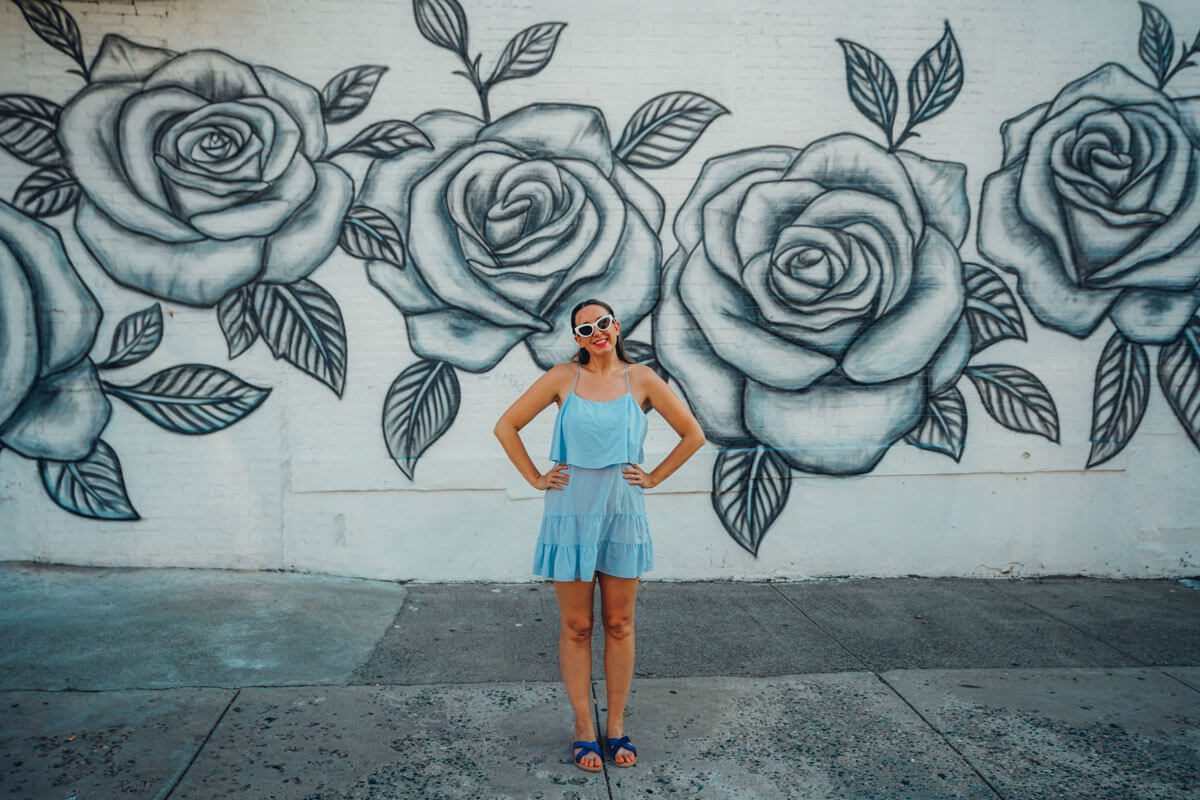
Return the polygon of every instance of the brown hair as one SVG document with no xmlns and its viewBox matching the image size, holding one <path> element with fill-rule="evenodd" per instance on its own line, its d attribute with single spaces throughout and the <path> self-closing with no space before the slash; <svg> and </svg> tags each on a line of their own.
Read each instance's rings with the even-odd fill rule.
<svg viewBox="0 0 1200 800">
<path fill-rule="evenodd" d="M 612 307 L 603 301 L 596 299 L 588 299 L 577 304 L 571 312 L 570 323 L 573 332 L 576 322 L 577 315 L 585 306 L 596 305 L 603 308 L 616 320 L 616 314 Z M 621 336 L 618 335 L 615 342 L 615 351 L 618 358 L 623 362 L 630 364 L 635 363 L 626 353 Z M 577 353 L 571 359 L 581 365 L 589 363 L 590 355 L 582 346 Z"/>
</svg>

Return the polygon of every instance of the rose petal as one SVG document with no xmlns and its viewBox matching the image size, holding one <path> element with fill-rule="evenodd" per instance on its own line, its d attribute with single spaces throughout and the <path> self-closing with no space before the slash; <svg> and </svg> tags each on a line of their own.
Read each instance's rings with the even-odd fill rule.
<svg viewBox="0 0 1200 800">
<path fill-rule="evenodd" d="M 603 114 L 596 108 L 574 105 L 535 104 L 523 107 L 483 128 L 478 134 L 477 142 L 492 141 L 508 144 L 533 158 L 572 159 L 583 159 L 597 167 L 606 178 L 612 174 L 614 160 L 609 135 Z"/>
<path fill-rule="evenodd" d="M 172 213 L 159 170 L 155 163 L 155 139 L 170 120 L 181 115 L 186 115 L 207 103 L 204 99 L 184 89 L 170 87 L 151 92 L 136 94 L 128 99 L 117 123 L 119 132 L 116 138 L 119 146 L 120 162 L 133 191 L 145 200 L 168 214 Z"/>
<path fill-rule="evenodd" d="M 103 82 L 140 81 L 177 54 L 168 50 L 141 45 L 117 34 L 110 33 L 105 35 L 88 71 L 91 84 Z"/>
<path fill-rule="evenodd" d="M 882 383 L 920 372 L 932 359 L 944 339 L 961 317 L 965 301 L 965 291 L 962 267 L 956 247 L 937 230 L 930 226 L 915 255 L 912 285 L 903 302 L 864 331 L 860 338 L 850 347 L 842 362 L 842 368 L 850 379 L 859 383 Z"/>
<path fill-rule="evenodd" d="M 841 377 L 827 376 L 801 392 L 783 391 L 748 380 L 744 392 L 746 428 L 760 441 L 771 448 L 795 469 L 827 475 L 849 475 L 867 473 L 880 461 L 891 445 L 919 422 L 926 398 L 921 374 L 894 381 L 863 386 Z"/>
<path fill-rule="evenodd" d="M 742 216 L 747 197 L 757 187 L 774 185 L 778 176 L 777 171 L 764 169 L 746 173 L 740 176 L 715 195 L 704 205 L 702 213 L 703 227 L 702 247 L 706 250 L 708 259 L 718 271 L 728 279 L 735 282 L 739 282 L 743 264 L 735 238 L 739 222 Z"/>
<path fill-rule="evenodd" d="M 653 187 L 621 162 L 615 162 L 611 178 L 613 183 L 632 208 L 639 212 L 652 230 L 660 232 L 664 219 L 664 200 Z"/>
<path fill-rule="evenodd" d="M 457 309 L 450 309 L 428 313 L 412 314 L 405 318 L 411 350 L 421 358 L 443 361 L 471 372 L 484 372 L 493 368 L 513 346 L 530 333 L 530 328 L 522 326 L 498 326 L 470 313 Z"/>
<path fill-rule="evenodd" d="M 1174 99 L 1174 109 L 1176 117 L 1194 148 L 1200 148 L 1200 96 Z"/>
<path fill-rule="evenodd" d="M 1017 208 L 1018 166 L 1013 166 L 992 174 L 984 182 L 979 223 L 978 248 L 991 262 L 1019 275 L 1019 292 L 1036 318 L 1044 324 L 1081 338 L 1090 334 L 1103 318 L 1118 295 L 1118 291 L 1081 288 L 1069 279 L 1050 242 L 1019 215 Z"/>
<path fill-rule="evenodd" d="M 412 187 L 457 149 L 472 141 L 482 125 L 481 121 L 468 115 L 446 111 L 434 111 L 418 117 L 413 123 L 435 144 L 433 149 L 417 148 L 409 149 L 390 159 L 374 160 L 364 180 L 357 203 L 374 208 L 387 215 L 400 231 L 405 231 L 408 225 L 410 192 Z"/>
<path fill-rule="evenodd" d="M 551 324 L 549 333 L 534 332 L 526 341 L 534 360 L 544 368 L 568 360 L 578 348 L 570 335 L 570 311 L 581 301 L 595 297 L 603 298 L 613 306 L 624 331 L 632 331 L 642 319 L 650 313 L 659 297 L 661 247 L 656 233 L 639 213 L 623 213 L 623 225 L 617 245 L 610 251 L 607 264 L 590 278 L 583 277 L 587 274 L 583 269 L 571 271 L 564 282 L 546 297 L 539 310 L 541 317 Z"/>
<path fill-rule="evenodd" d="M 780 296 L 774 285 L 784 280 L 779 277 L 780 269 L 771 266 L 769 255 L 760 255 L 750 260 L 744 275 L 744 288 L 758 306 L 758 310 L 773 333 L 799 346 L 814 350 L 833 359 L 840 359 L 845 349 L 868 321 L 869 315 L 848 313 L 840 309 L 827 309 L 818 297 L 813 305 L 792 304 Z"/>
<path fill-rule="evenodd" d="M 653 323 L 655 352 L 659 361 L 679 385 L 709 440 L 722 444 L 745 442 L 752 438 L 742 422 L 742 397 L 745 380 L 737 368 L 719 358 L 700 331 L 700 325 L 681 301 L 678 290 L 679 277 L 689 256 L 682 250 L 677 250 L 664 266 L 661 299 L 654 311 Z"/>
<path fill-rule="evenodd" d="M 699 244 L 704 233 L 702 228 L 704 208 L 712 198 L 748 173 L 766 171 L 771 174 L 762 176 L 762 182 L 778 179 L 794 160 L 800 151 L 787 147 L 764 147 L 710 159 L 705 163 L 695 184 L 676 216 L 674 224 L 674 234 L 682 249 L 691 252 Z M 732 227 L 737 217 L 738 208 L 733 208 L 727 222 Z"/>
<path fill-rule="evenodd" d="M 799 346 L 756 323 L 756 313 L 753 301 L 740 286 L 730 281 L 713 266 L 706 256 L 703 248 L 697 248 L 687 261 L 680 278 L 680 295 L 689 310 L 702 323 L 704 336 L 716 354 L 728 363 L 738 365 L 747 377 L 778 388 L 792 390 L 803 389 L 838 366 L 834 360 L 817 352 Z"/>
<path fill-rule="evenodd" d="M 1127 105 L 1139 103 L 1154 103 L 1169 111 L 1171 107 L 1170 100 L 1158 90 L 1142 81 L 1119 64 L 1109 63 L 1068 85 L 1061 90 L 1047 111 L 1047 119 L 1062 113 L 1068 108 L 1084 98 L 1101 98 L 1113 105 Z"/>
<path fill-rule="evenodd" d="M 444 309 L 444 305 L 425 285 L 415 270 L 399 267 L 392 263 L 380 260 L 371 260 L 366 264 L 369 282 L 382 292 L 401 312 L 417 314 Z"/>
<path fill-rule="evenodd" d="M 467 262 L 449 212 L 447 195 L 449 182 L 479 153 L 498 152 L 519 157 L 519 153 L 500 143 L 488 142 L 462 148 L 443 161 L 411 190 L 410 208 L 414 211 L 407 228 L 411 267 L 420 270 L 422 278 L 430 289 L 450 305 L 480 314 L 500 325 L 526 327 L 544 331 L 550 329 L 544 322 L 499 294 L 473 271 Z"/>
<path fill-rule="evenodd" d="M 1143 344 L 1165 344 L 1177 338 L 1200 305 L 1200 291 L 1175 292 L 1152 289 L 1135 288 L 1124 291 L 1112 308 L 1111 317 L 1115 325 L 1128 338 Z"/>
<path fill-rule="evenodd" d="M 59 233 L 47 225 L 23 215 L 6 202 L 0 200 L 0 243 L 6 246 L 25 272 L 25 279 L 32 291 L 34 302 L 32 308 L 37 321 L 38 351 L 40 358 L 39 372 L 43 375 L 58 371 L 81 360 L 91 350 L 102 314 L 98 303 L 79 277 L 67 256 Z M 8 293 L 10 282 L 1 281 L 2 292 Z"/>
<path fill-rule="evenodd" d="M 28 458 L 43 458 L 61 461 L 77 461 L 87 456 L 95 446 L 96 440 L 107 423 L 111 413 L 111 407 L 99 383 L 95 368 L 90 360 L 85 360 L 70 368 L 47 377 L 38 382 L 0 430 L 0 442 Z"/>
<path fill-rule="evenodd" d="M 888 311 L 901 299 L 909 296 L 909 288 L 912 277 L 915 240 L 910 237 L 910 227 L 905 224 L 901 210 L 887 198 L 853 190 L 834 190 L 825 193 L 810 204 L 797 221 L 801 225 L 843 230 L 870 252 L 878 265 L 881 282 L 878 291 L 881 313 Z"/>
<path fill-rule="evenodd" d="M 83 190 L 105 214 L 129 230 L 171 242 L 195 241 L 203 238 L 202 234 L 142 198 L 126 180 L 120 158 L 121 146 L 117 138 L 119 115 L 124 103 L 138 92 L 138 88 L 126 85 L 103 84 L 90 86 L 79 93 L 59 114 L 58 137 L 73 175 Z M 141 143 L 133 145 L 134 149 L 153 152 L 154 131 L 143 131 Z"/>
<path fill-rule="evenodd" d="M 315 88 L 273 68 L 259 65 L 251 68 L 264 88 L 267 96 L 282 105 L 291 120 L 295 122 L 302 135 L 301 149 L 309 160 L 317 160 L 324 154 L 326 146 L 326 129 L 324 124 L 320 96 Z"/>
<path fill-rule="evenodd" d="M 120 284 L 158 297 L 201 307 L 214 306 L 224 295 L 254 279 L 261 269 L 264 239 L 249 237 L 226 241 L 203 239 L 197 242 L 171 243 L 134 233 L 117 225 L 84 196 L 76 211 L 76 228 L 83 242 L 107 273 Z"/>
<path fill-rule="evenodd" d="M 196 229 L 216 239 L 228 240 L 251 236 L 264 236 L 274 232 L 304 204 L 309 200 L 316 185 L 316 175 L 312 164 L 298 157 L 283 176 L 263 191 L 253 196 L 253 200 L 191 217 L 189 221 Z"/>
<path fill-rule="evenodd" d="M 260 280 L 289 283 L 305 277 L 328 258 L 338 243 L 341 231 L 341 223 L 353 200 L 354 187 L 351 177 L 339 167 L 329 162 L 319 162 L 313 165 L 316 177 L 316 187 L 306 203 L 293 214 L 276 233 L 270 236 L 265 244 L 263 273 Z"/>
<path fill-rule="evenodd" d="M 812 143 L 803 151 L 785 174 L 785 179 L 812 180 L 830 189 L 840 188 L 855 189 L 889 200 L 900 209 L 914 241 L 920 241 L 924 227 L 921 206 L 908 174 L 897 157 L 869 140 L 853 134 L 836 134 Z"/>
<path fill-rule="evenodd" d="M 1047 111 L 1050 107 L 1050 103 L 1043 103 L 1032 108 L 1023 114 L 1008 120 L 1001 125 L 1001 132 L 1003 147 L 1002 167 L 1007 167 L 1024 158 L 1027 153 L 1029 140 L 1033 133 L 1043 122 Z"/>
<path fill-rule="evenodd" d="M 964 315 L 942 343 L 928 370 L 929 395 L 935 395 L 956 383 L 961 376 L 963 370 L 972 353 L 972 342 L 969 324 Z"/>
<path fill-rule="evenodd" d="M 35 316 L 35 299 L 23 269 L 7 246 L 0 246 L 0 286 L 5 287 L 0 293 L 0 377 L 0 424 L 7 420 L 31 388 L 39 370 L 38 331 Z M 7 207 L 0 201 L 0 208 Z"/>
<path fill-rule="evenodd" d="M 261 165 L 264 155 L 264 144 L 262 138 L 243 120 L 221 115 L 206 119 L 203 123 L 183 133 L 177 140 L 178 153 L 159 154 L 169 161 L 174 157 L 196 172 L 234 181 L 263 179 Z M 236 148 L 219 155 L 206 152 L 206 140 L 215 133 L 232 137 L 228 128 L 235 128 L 238 135 L 242 137 Z"/>
<path fill-rule="evenodd" d="M 769 253 L 774 247 L 781 230 L 792 224 L 808 204 L 826 191 L 825 187 L 810 181 L 789 181 L 760 182 L 752 185 L 745 194 L 734 224 L 733 236 L 738 262 L 745 263 L 759 253 Z"/>
<path fill-rule="evenodd" d="M 263 139 L 265 147 L 261 167 L 263 181 L 274 181 L 287 170 L 297 157 L 298 150 L 302 142 L 302 132 L 296 121 L 278 104 L 269 98 L 246 98 L 239 105 L 244 112 L 251 108 L 258 107 L 266 111 L 275 126 L 273 135 L 268 139 L 264 133 Z"/>
<path fill-rule="evenodd" d="M 970 213 L 965 184 L 967 171 L 965 165 L 960 163 L 931 160 L 908 151 L 901 151 L 896 154 L 910 177 L 926 222 L 938 228 L 956 246 L 962 246 L 969 225 Z"/>
<path fill-rule="evenodd" d="M 144 89 L 149 90 L 164 86 L 177 86 L 188 89 L 211 101 L 217 102 L 265 95 L 265 89 L 249 65 L 219 51 L 211 50 L 194 50 L 177 56 L 163 64 L 145 80 Z"/>
</svg>

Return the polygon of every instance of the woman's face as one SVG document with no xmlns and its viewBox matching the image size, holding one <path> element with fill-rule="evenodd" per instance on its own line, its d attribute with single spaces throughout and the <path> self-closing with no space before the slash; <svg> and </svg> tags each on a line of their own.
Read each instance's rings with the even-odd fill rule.
<svg viewBox="0 0 1200 800">
<path fill-rule="evenodd" d="M 598 355 L 613 351 L 620 329 L 619 323 L 611 313 L 601 305 L 586 305 L 575 316 L 573 323 L 574 329 L 586 324 L 592 325 L 591 335 L 586 337 L 575 335 L 575 341 L 592 355 Z M 600 330 L 595 321 L 605 317 L 611 318 L 611 323 L 606 330 Z"/>
</svg>

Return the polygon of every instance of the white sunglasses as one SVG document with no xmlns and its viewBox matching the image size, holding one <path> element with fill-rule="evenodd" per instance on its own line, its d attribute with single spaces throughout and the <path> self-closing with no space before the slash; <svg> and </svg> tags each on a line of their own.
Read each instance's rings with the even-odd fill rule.
<svg viewBox="0 0 1200 800">
<path fill-rule="evenodd" d="M 607 314 L 597 319 L 591 323 L 584 323 L 577 326 L 573 329 L 575 335 L 580 338 L 588 338 L 592 336 L 596 330 L 603 331 L 607 330 L 614 322 L 612 315 Z"/>
</svg>

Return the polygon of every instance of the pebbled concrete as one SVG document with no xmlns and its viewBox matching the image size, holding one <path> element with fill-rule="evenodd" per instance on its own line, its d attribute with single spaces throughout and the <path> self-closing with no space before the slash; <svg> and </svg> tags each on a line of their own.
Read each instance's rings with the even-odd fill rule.
<svg viewBox="0 0 1200 800">
<path fill-rule="evenodd" d="M 898 671 L 882 676 L 994 785 L 1005 800 L 1041 800 L 1045 798 L 1077 797 L 1092 800 L 1177 800 L 1200 797 L 1200 694 L 1159 671 L 1137 668 L 1120 669 Z"/>
<path fill-rule="evenodd" d="M 645 584 L 638 600 L 638 668 L 626 722 L 644 760 L 636 769 L 584 774 L 569 762 L 570 714 L 556 664 L 557 610 L 551 586 L 409 586 L 352 580 L 302 575 L 168 570 L 86 570 L 0 564 L 0 796 L 36 800 L 101 797 L 208 798 L 606 797 L 679 796 L 755 798 L 1199 798 L 1200 592 L 1183 582 L 890 580 L 762 584 Z M 597 723 L 606 711 L 603 683 L 593 686 Z M 180 685 L 148 692 L 146 682 Z"/>
<path fill-rule="evenodd" d="M 296 688 L 246 689 L 239 694 L 233 710 L 225 716 L 202 753 L 171 797 L 175 800 L 206 800 L 229 796 L 270 800 L 313 798 L 328 800 L 379 798 L 595 798 L 608 798 L 603 773 L 585 773 L 569 763 L 570 728 L 561 711 L 566 701 L 561 689 L 553 685 L 494 684 L 485 686 Z"/>
<path fill-rule="evenodd" d="M 183 773 L 235 693 L 227 689 L 182 689 L 177 690 L 99 693 L 4 692 L 0 697 L 0 797 L 39 800 L 62 798 L 156 797 L 164 795 Z"/>
<path fill-rule="evenodd" d="M 0 573 L 0 635 L 0 689 L 89 690 L 215 686 L 345 683 L 366 659 L 405 601 L 406 589 L 393 583 L 297 574 L 175 569 L 97 569 L 2 565 Z"/>
<path fill-rule="evenodd" d="M 633 768 L 608 767 L 613 799 L 677 796 L 746 800 L 750 798 L 842 798 L 863 800 L 949 798 L 995 799 L 985 783 L 875 675 L 858 672 L 780 679 L 701 678 L 637 681 L 631 698 L 625 726 L 639 752 L 639 764 Z M 602 685 L 596 695 L 604 698 Z"/>
<path fill-rule="evenodd" d="M 908 578 L 781 584 L 778 590 L 827 633 L 855 654 L 870 670 L 958 668 L 998 668 L 1137 665 L 1141 663 L 1108 644 L 996 588 L 993 581 L 957 579 L 928 579 Z"/>
<path fill-rule="evenodd" d="M 1200 636 L 1196 635 L 1195 613 L 1200 590 L 1169 580 L 1123 581 L 1110 580 L 1084 581 L 1073 579 L 1039 579 L 997 583 L 994 588 L 1008 596 L 1022 601 L 1110 645 L 1138 663 L 1150 665 L 1200 664 Z"/>
</svg>

